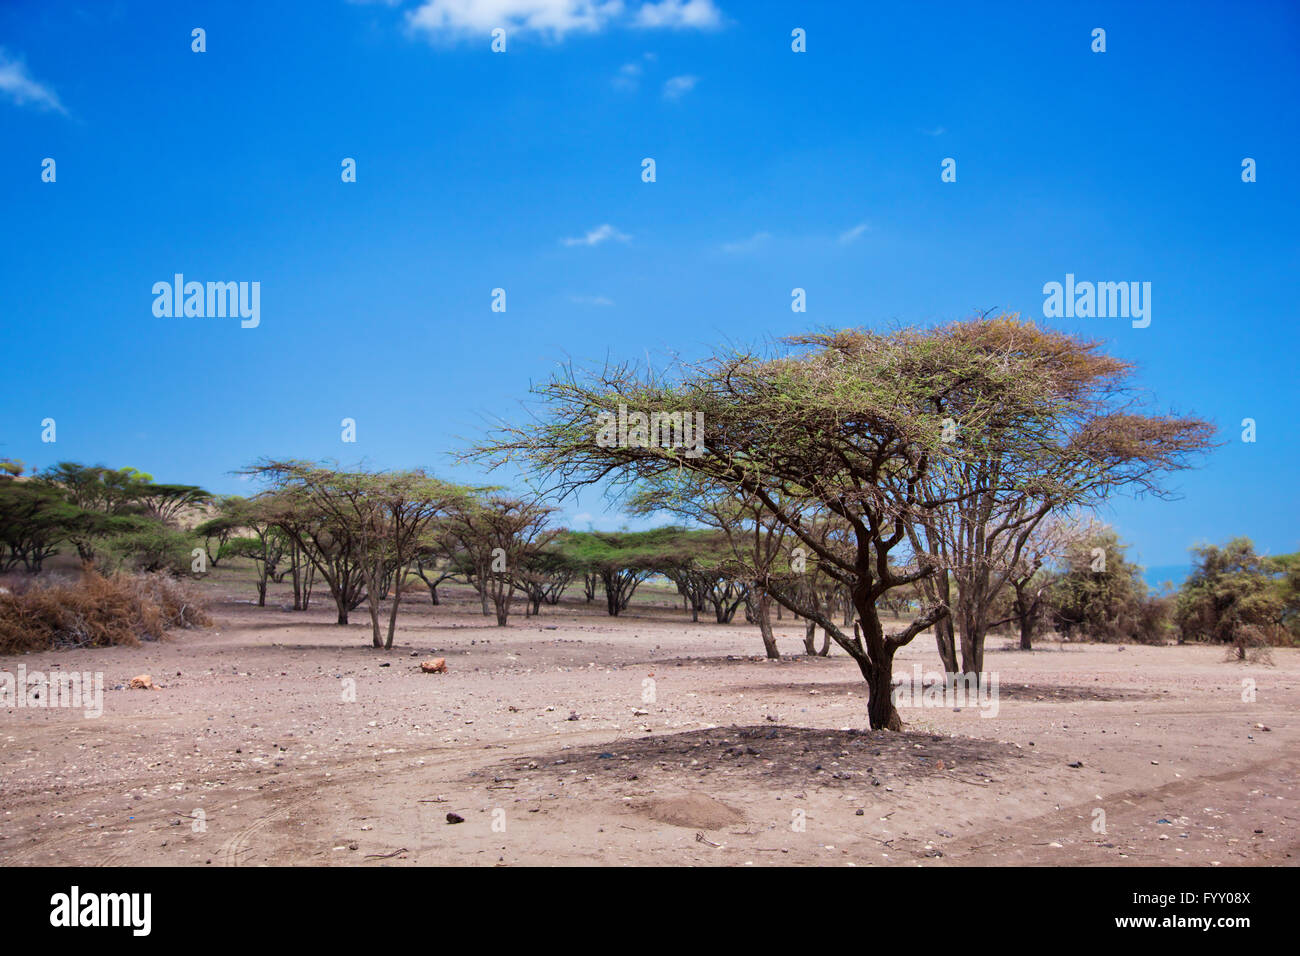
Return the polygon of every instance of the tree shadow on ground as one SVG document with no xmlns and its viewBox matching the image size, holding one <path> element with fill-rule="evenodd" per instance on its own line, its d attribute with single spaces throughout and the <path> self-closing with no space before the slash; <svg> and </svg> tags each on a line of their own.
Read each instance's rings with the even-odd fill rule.
<svg viewBox="0 0 1300 956">
<path fill-rule="evenodd" d="M 773 723 L 622 738 L 610 743 L 516 758 L 470 775 L 498 780 L 526 778 L 537 783 L 551 777 L 556 783 L 570 784 L 587 778 L 606 795 L 616 792 L 619 785 L 634 782 L 639 787 L 673 784 L 688 786 L 722 774 L 767 788 L 802 789 L 806 787 L 887 787 L 900 781 L 943 774 L 977 785 L 988 786 L 988 778 L 1027 756 L 1012 744 L 972 738 L 944 737 L 925 733 L 819 729 Z"/>
</svg>

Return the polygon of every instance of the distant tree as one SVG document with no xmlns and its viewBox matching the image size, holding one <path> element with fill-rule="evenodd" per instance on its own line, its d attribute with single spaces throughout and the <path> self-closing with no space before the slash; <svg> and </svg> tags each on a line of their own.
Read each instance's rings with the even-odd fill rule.
<svg viewBox="0 0 1300 956">
<path fill-rule="evenodd" d="M 272 484 L 265 498 L 268 516 L 308 557 L 331 590 L 338 612 L 338 623 L 347 624 L 348 612 L 364 601 L 368 605 L 374 647 L 392 648 L 405 575 L 419 548 L 422 535 L 434 519 L 463 497 L 463 490 L 440 481 L 420 470 L 393 472 L 345 471 L 311 462 L 264 460 L 245 470 Z M 386 638 L 381 632 L 380 602 L 395 582 Z"/>
<path fill-rule="evenodd" d="M 147 531 L 146 510 L 141 501 L 150 476 L 131 468 L 113 469 L 102 466 L 86 466 L 72 462 L 61 462 L 40 473 L 37 480 L 60 491 L 71 508 L 65 520 L 66 539 L 76 547 L 79 557 L 84 564 L 93 563 L 103 542 L 115 536 Z"/>
<path fill-rule="evenodd" d="M 222 501 L 222 510 L 217 519 L 228 532 L 228 536 L 221 546 L 221 557 L 242 557 L 253 561 L 258 573 L 257 582 L 258 606 L 265 606 L 269 581 L 276 578 L 285 556 L 293 545 L 291 536 L 277 524 L 290 510 L 288 505 L 276 499 L 273 493 L 253 499 L 231 496 Z M 295 610 L 307 607 L 295 588 Z M 247 535 L 237 535 L 237 531 L 246 531 Z M 202 533 L 202 526 L 195 531 Z"/>
<path fill-rule="evenodd" d="M 1074 541 L 1066 549 L 1065 568 L 1053 581 L 1048 598 L 1054 626 L 1063 636 L 1108 642 L 1123 641 L 1150 641 L 1158 636 L 1143 630 L 1144 613 L 1143 605 L 1147 598 L 1147 588 L 1141 576 L 1141 568 L 1127 559 L 1125 548 L 1114 529 L 1098 524 L 1090 534 Z"/>
<path fill-rule="evenodd" d="M 626 610 L 638 587 L 669 564 L 672 559 L 666 552 L 675 547 L 681 528 L 663 528 L 637 532 L 568 531 L 563 536 L 559 544 L 571 561 L 584 573 L 592 574 L 601 582 L 606 599 L 607 613 L 611 616 L 618 616 Z"/>
<path fill-rule="evenodd" d="M 140 488 L 140 501 L 148 513 L 159 521 L 174 525 L 187 510 L 197 509 L 213 501 L 213 495 L 200 487 L 180 484 L 162 484 L 144 483 Z"/>
<path fill-rule="evenodd" d="M 991 611 L 992 620 L 988 623 L 989 631 L 1012 622 L 1019 630 L 1019 646 L 1021 650 L 1032 650 L 1034 635 L 1047 620 L 1048 595 L 1053 581 L 1053 572 L 1079 542 L 1097 538 L 1104 530 L 1095 522 L 1062 517 L 1049 519 L 1037 525 L 1021 547 L 1017 562 L 1008 576 L 1009 596 Z"/>
<path fill-rule="evenodd" d="M 192 573 L 192 553 L 198 539 L 191 533 L 171 526 L 159 520 L 143 520 L 132 530 L 116 534 L 106 540 L 104 552 L 114 563 L 133 571 L 144 572 L 164 571 L 175 576 L 183 576 Z"/>
<path fill-rule="evenodd" d="M 526 614 L 537 615 L 543 603 L 556 605 L 565 589 L 576 575 L 576 567 L 553 540 L 544 547 L 524 555 L 513 575 L 516 585 L 526 595 L 528 602 Z"/>
<path fill-rule="evenodd" d="M 447 531 L 463 549 L 475 588 L 490 601 L 494 609 L 498 626 L 507 626 L 512 596 L 519 585 L 519 575 L 536 554 L 544 549 L 560 532 L 547 528 L 554 508 L 537 499 L 518 498 L 494 493 L 483 497 L 462 499 L 450 509 Z"/>
<path fill-rule="evenodd" d="M 1237 537 L 1221 547 L 1208 544 L 1193 548 L 1194 567 L 1176 598 L 1174 620 L 1182 641 L 1208 641 L 1233 645 L 1238 659 L 1245 660 L 1249 648 L 1284 642 L 1289 636 L 1287 627 L 1289 576 L 1294 575 L 1294 556 L 1272 559 L 1258 555 L 1250 538 Z"/>
<path fill-rule="evenodd" d="M 41 483 L 24 480 L 5 480 L 0 483 L 0 571 L 11 571 L 20 563 L 27 572 L 36 573 L 41 570 L 44 560 L 57 552 L 59 544 L 66 538 L 68 522 L 76 513 L 57 490 Z"/>
<path fill-rule="evenodd" d="M 228 541 L 242 527 L 237 516 L 246 504 L 246 499 L 240 496 L 228 495 L 216 498 L 213 503 L 215 513 L 195 526 L 194 533 L 203 539 L 208 564 L 214 568 L 218 566 Z"/>
</svg>

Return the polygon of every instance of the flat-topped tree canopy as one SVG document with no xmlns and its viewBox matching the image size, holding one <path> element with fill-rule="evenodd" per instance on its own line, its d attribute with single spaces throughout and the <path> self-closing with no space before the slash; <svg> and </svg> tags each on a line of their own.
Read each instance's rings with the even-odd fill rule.
<svg viewBox="0 0 1300 956">
<path fill-rule="evenodd" d="M 560 494 L 605 481 L 615 495 L 679 469 L 758 501 L 812 553 L 847 579 L 862 628 L 850 638 L 809 612 L 859 664 L 870 686 L 872 727 L 899 725 L 889 699 L 891 662 L 895 651 L 949 612 L 942 604 L 929 607 L 898 634 L 885 635 L 874 602 L 888 591 L 934 574 L 935 566 L 924 559 L 909 567 L 888 560 L 909 529 L 935 512 L 988 490 L 1076 505 L 1097 501 L 1121 486 L 1159 493 L 1158 475 L 1183 466 L 1208 444 L 1213 429 L 1200 420 L 1144 413 L 1128 385 L 1133 366 L 1102 353 L 1100 345 L 1004 316 L 923 329 L 847 329 L 798 335 L 777 342 L 766 352 L 728 348 L 662 373 L 614 363 L 592 372 L 565 365 L 552 380 L 533 389 L 542 406 L 530 424 L 503 429 L 476 452 L 496 464 L 517 459 L 540 470 Z M 680 412 L 704 417 L 703 455 L 664 441 L 603 441 L 598 428 L 615 411 L 622 417 Z M 846 522 L 854 547 L 827 548 L 824 537 L 803 526 L 801 512 L 809 501 Z M 980 470 L 981 487 L 962 481 L 963 469 L 990 464 Z"/>
</svg>

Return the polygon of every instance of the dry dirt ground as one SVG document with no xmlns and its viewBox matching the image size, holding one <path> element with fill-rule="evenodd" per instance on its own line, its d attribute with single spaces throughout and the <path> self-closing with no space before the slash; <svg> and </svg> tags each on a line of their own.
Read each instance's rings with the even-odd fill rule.
<svg viewBox="0 0 1300 956">
<path fill-rule="evenodd" d="M 992 637 L 986 665 L 999 676 L 998 716 L 983 718 L 974 706 L 905 708 L 906 733 L 866 732 L 864 685 L 845 655 L 764 662 L 754 626 L 690 622 L 679 610 L 642 601 L 620 620 L 573 602 L 497 629 L 465 597 L 435 609 L 423 593 L 403 612 L 393 652 L 373 651 L 364 608 L 340 628 L 326 599 L 304 614 L 280 609 L 287 594 L 276 588 L 266 609 L 250 605 L 246 585 L 211 583 L 215 626 L 147 646 L 0 657 L 0 671 L 100 670 L 105 683 L 103 716 L 91 719 L 75 709 L 0 709 L 0 865 L 632 865 L 1293 864 L 1300 860 L 1300 701 L 1300 650 L 1273 650 L 1273 665 L 1225 663 L 1221 648 L 1049 644 L 1029 654 Z M 896 674 L 937 665 L 932 638 L 921 636 L 898 657 Z M 801 654 L 800 628 L 780 627 L 782 653 Z M 419 661 L 445 656 L 448 674 L 421 674 Z M 161 691 L 125 689 L 139 673 L 151 673 Z"/>
</svg>

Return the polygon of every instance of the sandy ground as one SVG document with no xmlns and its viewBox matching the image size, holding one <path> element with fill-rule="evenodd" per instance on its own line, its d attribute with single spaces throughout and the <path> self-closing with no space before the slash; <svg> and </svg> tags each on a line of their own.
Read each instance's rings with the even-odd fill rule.
<svg viewBox="0 0 1300 956">
<path fill-rule="evenodd" d="M 0 670 L 84 670 L 104 673 L 104 715 L 61 709 L 0 709 L 0 865 L 569 865 L 1295 864 L 1300 858 L 1299 650 L 1273 650 L 1273 665 L 1225 663 L 1221 648 L 1048 644 L 1032 653 L 1004 649 L 1005 638 L 991 638 L 987 664 L 999 677 L 998 716 L 946 705 L 904 709 L 905 733 L 865 732 L 865 693 L 855 665 L 844 655 L 765 662 L 754 626 L 692 623 L 678 610 L 641 604 L 621 620 L 573 603 L 497 629 L 465 599 L 435 609 L 423 593 L 404 612 L 393 652 L 373 651 L 363 608 L 348 627 L 336 627 L 327 599 L 304 614 L 279 609 L 287 594 L 279 588 L 266 609 L 250 606 L 247 587 L 213 583 L 215 627 L 141 647 L 0 657 Z M 938 664 L 932 638 L 921 636 L 898 657 L 897 675 Z M 780 627 L 782 653 L 801 653 L 801 628 Z M 164 687 L 154 693 L 121 686 L 145 671 Z M 419 660 L 445 656 L 448 674 L 422 674 Z M 1255 700 L 1242 701 L 1247 680 L 1256 684 Z"/>
</svg>

